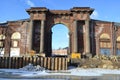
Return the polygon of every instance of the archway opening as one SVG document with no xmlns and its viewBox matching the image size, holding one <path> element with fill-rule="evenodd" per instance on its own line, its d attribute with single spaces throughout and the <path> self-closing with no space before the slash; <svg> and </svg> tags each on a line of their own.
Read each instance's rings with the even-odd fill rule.
<svg viewBox="0 0 120 80">
<path fill-rule="evenodd" d="M 68 26 L 66 26 L 62 24 L 57 24 L 53 26 L 52 29 L 52 56 L 67 56 L 69 47 L 69 37 L 68 33 L 69 31 L 67 27 Z"/>
</svg>

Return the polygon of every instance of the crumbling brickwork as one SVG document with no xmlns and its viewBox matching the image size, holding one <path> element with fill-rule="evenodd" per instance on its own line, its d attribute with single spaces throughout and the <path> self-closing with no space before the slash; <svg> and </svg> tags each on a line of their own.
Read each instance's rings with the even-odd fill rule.
<svg viewBox="0 0 120 80">
<path fill-rule="evenodd" d="M 90 19 L 90 16 L 94 10 L 94 9 L 87 7 L 74 7 L 69 10 L 50 10 L 44 7 L 34 7 L 27 10 L 26 10 L 30 16 L 30 18 L 28 19 L 13 21 L 9 21 L 5 23 L 1 23 L 0 26 L 0 35 L 5 35 L 5 40 L 0 40 L 4 42 L 4 46 L 1 46 L 1 48 L 4 48 L 4 56 L 11 56 L 11 54 L 15 54 L 18 53 L 17 56 L 22 56 L 29 55 L 29 53 L 32 49 L 33 50 L 37 53 L 42 53 L 46 55 L 47 56 L 51 56 L 52 52 L 52 27 L 56 24 L 62 24 L 66 25 L 69 31 L 69 38 L 68 55 L 72 54 L 70 53 L 75 53 L 86 54 L 90 53 L 94 55 L 96 54 L 100 54 L 104 52 L 104 49 L 109 50 L 109 51 L 111 55 L 118 54 L 119 48 L 120 24 L 115 22 L 112 22 L 97 20 Z M 17 39 L 17 37 L 14 39 L 11 38 L 13 33 L 14 33 L 17 32 L 20 34 L 20 39 Z M 15 52 L 11 52 L 12 48 L 13 48 L 17 51 Z M 110 37 L 106 38 L 104 38 L 108 36 Z"/>
</svg>

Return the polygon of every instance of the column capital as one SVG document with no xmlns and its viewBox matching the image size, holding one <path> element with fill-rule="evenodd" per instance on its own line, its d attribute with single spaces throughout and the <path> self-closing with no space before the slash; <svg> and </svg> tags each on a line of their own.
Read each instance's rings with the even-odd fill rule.
<svg viewBox="0 0 120 80">
<path fill-rule="evenodd" d="M 88 12 L 86 20 L 90 20 L 90 14 Z"/>
</svg>

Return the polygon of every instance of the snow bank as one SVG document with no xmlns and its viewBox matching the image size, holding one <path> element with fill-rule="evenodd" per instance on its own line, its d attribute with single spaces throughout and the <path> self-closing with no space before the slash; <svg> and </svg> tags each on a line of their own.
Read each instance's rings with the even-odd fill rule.
<svg viewBox="0 0 120 80">
<path fill-rule="evenodd" d="M 102 74 L 97 72 L 95 71 L 97 70 L 87 69 L 78 68 L 70 70 L 71 71 L 71 75 L 80 76 L 102 76 Z"/>
<path fill-rule="evenodd" d="M 20 70 L 27 71 L 44 71 L 46 69 L 40 66 L 41 65 L 33 66 L 33 64 L 29 63 L 28 65 L 22 68 L 20 68 Z"/>
<path fill-rule="evenodd" d="M 90 69 L 77 68 L 75 69 L 71 69 L 70 72 L 71 70 L 71 75 L 84 76 L 101 76 L 105 74 L 119 74 L 120 76 L 120 70 L 116 69 L 110 70 L 112 69 L 108 69 L 96 68 L 90 68 L 92 69 L 88 68 Z"/>
</svg>

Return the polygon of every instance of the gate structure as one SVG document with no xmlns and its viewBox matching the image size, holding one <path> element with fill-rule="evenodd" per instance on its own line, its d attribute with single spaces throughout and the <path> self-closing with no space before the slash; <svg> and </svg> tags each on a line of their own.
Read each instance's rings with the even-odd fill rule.
<svg viewBox="0 0 120 80">
<path fill-rule="evenodd" d="M 23 19 L 12 21 L 8 21 L 4 23 L 0 23 L 0 56 L 5 57 L 14 57 L 27 56 L 35 53 L 35 52 L 47 57 L 51 56 L 52 52 L 52 27 L 57 24 L 61 24 L 65 25 L 68 29 L 69 38 L 68 55 L 70 55 L 76 53 L 75 56 L 80 54 L 84 54 L 84 52 L 86 56 L 90 56 L 86 54 L 91 52 L 92 56 L 101 54 L 109 56 L 110 55 L 120 55 L 120 23 L 116 22 L 114 22 L 99 20 L 90 19 L 90 16 L 94 10 L 95 9 L 93 9 L 89 7 L 74 7 L 68 10 L 52 10 L 48 9 L 45 7 L 33 7 L 31 8 L 26 10 L 27 12 L 30 16 L 31 17 L 27 19 Z"/>
<path fill-rule="evenodd" d="M 52 33 L 51 28 L 56 24 L 63 24 L 67 26 L 69 31 L 69 56 L 72 53 L 81 53 L 85 52 L 86 53 L 90 53 L 90 43 L 89 26 L 90 16 L 94 10 L 88 7 L 74 7 L 69 10 L 50 10 L 44 7 L 34 7 L 26 10 L 30 16 L 30 26 L 29 31 L 30 29 L 29 38 L 30 36 L 29 45 L 29 50 L 34 50 L 38 52 L 39 53 L 43 53 L 47 56 L 51 56 L 52 50 Z M 36 39 L 38 38 L 39 40 Z"/>
</svg>

